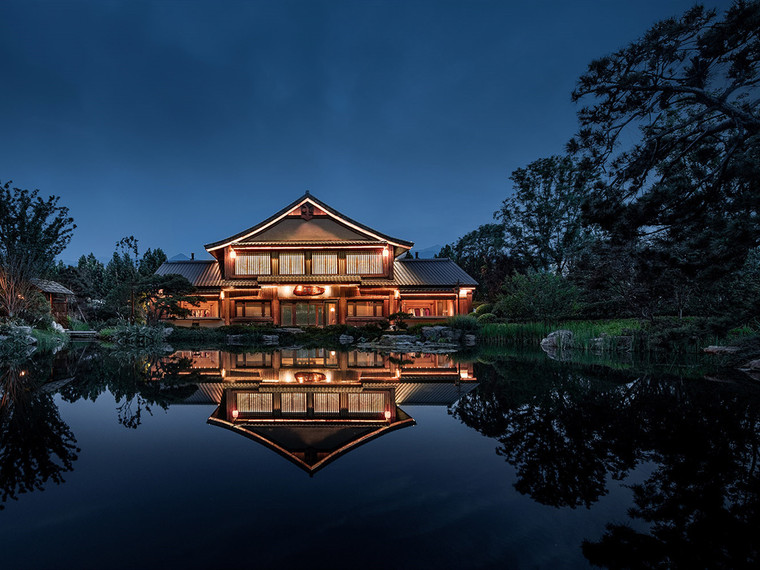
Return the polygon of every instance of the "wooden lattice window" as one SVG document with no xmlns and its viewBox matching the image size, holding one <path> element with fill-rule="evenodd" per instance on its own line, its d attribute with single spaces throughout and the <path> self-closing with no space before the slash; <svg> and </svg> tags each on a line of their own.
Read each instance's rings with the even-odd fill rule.
<svg viewBox="0 0 760 570">
<path fill-rule="evenodd" d="M 279 253 L 279 273 L 282 275 L 301 275 L 305 273 L 304 253 Z"/>
<path fill-rule="evenodd" d="M 269 253 L 257 253 L 247 254 L 238 253 L 235 259 L 235 275 L 267 275 L 271 274 L 271 262 Z"/>
<path fill-rule="evenodd" d="M 375 275 L 383 273 L 383 263 L 382 254 L 378 252 L 372 252 L 368 253 L 346 253 L 346 273 L 350 275 Z"/>
<path fill-rule="evenodd" d="M 317 275 L 334 275 L 338 273 L 338 257 L 337 253 L 314 252 L 312 255 L 312 274 Z"/>
</svg>

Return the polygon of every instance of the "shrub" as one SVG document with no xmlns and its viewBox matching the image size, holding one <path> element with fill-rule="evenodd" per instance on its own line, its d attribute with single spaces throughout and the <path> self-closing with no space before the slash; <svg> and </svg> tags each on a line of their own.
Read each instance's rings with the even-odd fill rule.
<svg viewBox="0 0 760 570">
<path fill-rule="evenodd" d="M 480 305 L 474 310 L 477 315 L 481 315 L 485 314 L 492 313 L 493 307 L 493 305 L 489 303 L 484 303 Z"/>
<path fill-rule="evenodd" d="M 464 331 L 477 331 L 479 327 L 477 318 L 473 315 L 457 315 L 447 319 L 446 324 L 452 328 Z"/>
<path fill-rule="evenodd" d="M 564 318 L 570 318 L 578 312 L 580 292 L 576 287 L 561 276 L 548 272 L 535 272 L 528 274 L 516 274 L 506 280 L 503 290 L 503 294 L 496 303 L 494 311 L 497 315 L 516 320 L 554 322 Z"/>
<path fill-rule="evenodd" d="M 480 314 L 477 318 L 477 322 L 480 324 L 492 323 L 497 321 L 498 317 L 494 314 L 489 312 L 490 313 L 484 313 Z"/>
<path fill-rule="evenodd" d="M 122 325 L 109 330 L 107 334 L 110 339 L 117 344 L 124 346 L 147 346 L 164 345 L 166 337 L 171 328 L 160 326 L 126 325 Z M 101 334 L 105 335 L 107 331 L 103 330 Z"/>
</svg>

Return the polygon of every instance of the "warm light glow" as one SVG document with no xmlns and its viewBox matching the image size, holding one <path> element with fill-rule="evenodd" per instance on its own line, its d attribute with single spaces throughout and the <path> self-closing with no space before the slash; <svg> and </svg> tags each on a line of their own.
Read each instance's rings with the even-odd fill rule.
<svg viewBox="0 0 760 570">
<path fill-rule="evenodd" d="M 460 290 L 459 295 L 459 297 L 463 298 L 467 296 L 468 291 L 466 290 Z"/>
<path fill-rule="evenodd" d="M 386 420 L 390 420 L 391 418 L 391 412 L 389 411 L 385 411 L 384 415 Z"/>
<path fill-rule="evenodd" d="M 220 294 L 220 299 L 222 299 L 222 301 L 225 297 L 224 291 L 221 291 Z"/>
<path fill-rule="evenodd" d="M 239 413 L 237 409 L 233 409 L 235 410 L 232 410 L 232 415 L 233 419 L 237 419 L 239 414 Z"/>
<path fill-rule="evenodd" d="M 394 290 L 394 295 L 395 299 L 399 299 L 400 297 L 400 293 L 397 289 L 395 292 Z"/>
<path fill-rule="evenodd" d="M 396 378 L 400 378 L 401 373 L 400 369 L 397 369 L 395 372 L 395 376 Z"/>
<path fill-rule="evenodd" d="M 237 256 L 237 254 L 235 250 L 233 249 L 231 249 L 230 253 L 230 257 L 231 259 L 235 259 Z"/>
<path fill-rule="evenodd" d="M 463 379 L 467 379 L 469 375 L 468 372 L 469 371 L 463 370 L 461 371 L 460 372 L 460 377 Z"/>
<path fill-rule="evenodd" d="M 224 378 L 225 378 L 226 374 L 226 371 L 223 367 L 221 370 L 221 377 Z"/>
<path fill-rule="evenodd" d="M 388 248 L 384 248 L 386 249 L 383 249 L 383 257 L 387 257 L 389 256 L 389 252 Z"/>
<path fill-rule="evenodd" d="M 330 312 L 335 312 L 335 307 L 330 307 Z"/>
<path fill-rule="evenodd" d="M 21 370 L 23 371 L 20 371 L 19 375 L 21 376 L 25 376 L 26 372 L 27 371 Z"/>
<path fill-rule="evenodd" d="M 333 357 L 336 355 L 336 351 L 330 351 L 330 356 Z"/>
</svg>

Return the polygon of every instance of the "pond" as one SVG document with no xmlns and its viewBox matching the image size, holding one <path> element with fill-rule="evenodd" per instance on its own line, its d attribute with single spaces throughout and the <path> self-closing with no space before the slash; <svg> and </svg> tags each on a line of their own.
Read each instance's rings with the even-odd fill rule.
<svg viewBox="0 0 760 570">
<path fill-rule="evenodd" d="M 710 376 L 696 364 L 683 368 L 631 362 L 556 362 L 542 353 L 493 350 L 470 355 L 382 354 L 315 349 L 258 353 L 188 350 L 168 355 L 112 351 L 92 343 L 52 356 L 5 363 L 0 371 L 0 548 L 4 568 L 266 567 L 367 568 L 438 568 L 743 567 L 757 564 L 760 517 L 760 391 L 755 384 Z"/>
</svg>

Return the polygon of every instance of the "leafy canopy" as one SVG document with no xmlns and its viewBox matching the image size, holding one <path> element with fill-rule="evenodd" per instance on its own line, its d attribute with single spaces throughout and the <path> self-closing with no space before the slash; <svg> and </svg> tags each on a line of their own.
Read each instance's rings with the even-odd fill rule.
<svg viewBox="0 0 760 570">
<path fill-rule="evenodd" d="M 716 12 L 697 5 L 682 16 L 657 23 L 640 39 L 609 56 L 592 62 L 571 96 L 585 105 L 578 114 L 582 128 L 569 145 L 569 150 L 582 156 L 587 167 L 600 167 L 605 174 L 587 204 L 588 219 L 600 223 L 619 240 L 642 239 L 647 249 L 671 249 L 680 244 L 677 262 L 684 271 L 695 273 L 713 268 L 723 271 L 740 266 L 748 251 L 760 243 L 760 117 L 758 89 L 760 78 L 760 2 L 736 1 L 720 20 Z M 623 141 L 637 141 L 626 147 Z"/>
</svg>

